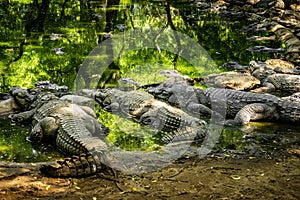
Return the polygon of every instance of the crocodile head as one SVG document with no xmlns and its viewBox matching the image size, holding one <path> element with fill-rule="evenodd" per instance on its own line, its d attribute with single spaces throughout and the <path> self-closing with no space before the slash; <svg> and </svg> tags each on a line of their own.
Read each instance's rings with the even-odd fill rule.
<svg viewBox="0 0 300 200">
<path fill-rule="evenodd" d="M 0 98 L 4 101 L 0 101 L 0 116 L 6 115 L 17 112 L 27 110 L 35 106 L 37 106 L 33 103 L 38 99 L 42 99 L 43 102 L 47 101 L 47 99 L 53 99 L 53 96 L 60 96 L 64 95 L 68 93 L 68 87 L 64 86 L 60 86 L 49 81 L 41 81 L 35 83 L 35 88 L 25 89 L 16 86 L 11 88 L 10 91 L 9 95 L 7 94 L 1 94 L 6 96 Z M 53 93 L 50 98 L 48 94 L 48 92 L 49 92 Z"/>
<path fill-rule="evenodd" d="M 165 82 L 157 87 L 149 88 L 148 87 L 146 91 L 148 92 L 157 98 L 167 102 L 174 106 L 175 106 L 179 107 L 192 99 L 195 94 L 195 88 L 192 86 L 188 86 L 187 84 L 180 82 Z"/>
<path fill-rule="evenodd" d="M 23 110 L 24 110 L 28 109 L 31 104 L 32 104 L 35 99 L 36 96 L 33 92 L 33 94 L 30 93 L 25 89 L 18 87 L 12 87 L 10 91 L 10 93 L 17 105 Z"/>
<path fill-rule="evenodd" d="M 21 111 L 29 110 L 29 109 L 33 104 L 36 100 L 38 96 L 42 93 L 42 90 L 38 88 L 26 89 L 15 86 L 11 88 L 9 94 L 9 98 L 5 100 L 0 102 L 0 115 L 5 115 Z"/>
<path fill-rule="evenodd" d="M 26 140 L 32 143 L 38 143 L 42 141 L 44 136 L 43 133 L 42 128 L 40 127 L 35 127 L 33 132 L 32 130 L 30 134 L 27 138 L 26 136 Z"/>
<path fill-rule="evenodd" d="M 97 102 L 104 108 L 104 110 L 111 112 L 116 112 L 118 111 L 120 107 L 118 102 L 116 101 L 115 100 L 115 94 L 119 91 L 112 89 L 102 89 L 104 90 L 100 90 L 95 93 L 94 92 L 94 97 Z"/>
<path fill-rule="evenodd" d="M 173 93 L 173 92 L 170 87 L 162 86 L 161 85 L 157 87 L 150 87 L 146 89 L 147 92 L 154 95 L 155 96 L 163 100 L 168 100 L 168 99 Z"/>
<path fill-rule="evenodd" d="M 6 115 L 17 112 L 21 110 L 25 110 L 30 106 L 34 99 L 34 95 L 31 94 L 26 90 L 19 87 L 12 87 L 10 91 L 10 95 L 9 98 L 0 102 L 0 115 Z"/>
</svg>

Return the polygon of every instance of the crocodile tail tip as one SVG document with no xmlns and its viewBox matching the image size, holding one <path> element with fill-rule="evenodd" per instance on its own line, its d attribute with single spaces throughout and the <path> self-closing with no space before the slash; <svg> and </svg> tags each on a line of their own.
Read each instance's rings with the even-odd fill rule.
<svg viewBox="0 0 300 200">
<path fill-rule="evenodd" d="M 67 158 L 63 160 L 56 161 L 55 163 L 47 164 L 41 166 L 40 169 L 41 174 L 42 174 L 49 177 L 84 177 L 95 174 L 103 170 L 103 165 L 96 159 L 91 155 L 89 154 L 81 154 L 83 155 L 75 156 L 70 157 L 72 158 Z"/>
</svg>

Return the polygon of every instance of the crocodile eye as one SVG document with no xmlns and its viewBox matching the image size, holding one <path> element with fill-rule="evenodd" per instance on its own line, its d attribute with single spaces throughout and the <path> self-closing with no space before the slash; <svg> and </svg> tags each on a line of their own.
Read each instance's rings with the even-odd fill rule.
<svg viewBox="0 0 300 200">
<path fill-rule="evenodd" d="M 145 125 L 147 125 L 155 129 L 159 129 L 161 126 L 161 121 L 159 119 L 151 117 L 145 117 L 141 119 L 141 123 Z"/>
</svg>

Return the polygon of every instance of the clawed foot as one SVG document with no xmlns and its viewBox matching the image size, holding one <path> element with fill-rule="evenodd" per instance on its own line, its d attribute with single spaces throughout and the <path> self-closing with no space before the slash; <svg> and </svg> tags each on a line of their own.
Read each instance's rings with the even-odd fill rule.
<svg viewBox="0 0 300 200">
<path fill-rule="evenodd" d="M 11 114 L 8 116 L 11 121 L 11 122 L 16 123 L 18 123 L 24 121 L 23 117 L 17 114 Z"/>
</svg>

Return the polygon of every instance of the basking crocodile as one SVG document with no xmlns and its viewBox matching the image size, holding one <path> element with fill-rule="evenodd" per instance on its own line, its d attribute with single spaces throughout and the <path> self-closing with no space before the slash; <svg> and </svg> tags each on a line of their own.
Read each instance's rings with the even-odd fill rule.
<svg viewBox="0 0 300 200">
<path fill-rule="evenodd" d="M 193 140 L 195 136 L 198 139 L 202 139 L 206 136 L 207 132 L 206 127 L 206 122 L 202 120 L 196 118 L 189 115 L 180 109 L 171 106 L 161 101 L 157 100 L 150 94 L 146 92 L 140 91 L 127 91 L 127 92 L 116 89 L 108 89 L 99 91 L 94 94 L 96 101 L 107 111 L 121 115 L 129 117 L 135 121 L 148 126 L 154 128 L 159 131 L 162 137 L 162 142 L 167 143 L 176 141 L 189 140 Z M 196 135 L 186 135 L 187 131 L 182 135 L 180 134 L 183 132 L 176 132 L 181 128 L 186 126 L 191 127 L 197 131 L 195 131 Z M 178 135 L 172 135 L 175 131 Z"/>
<path fill-rule="evenodd" d="M 240 125 L 247 124 L 250 120 L 256 120 L 281 121 L 285 122 L 296 123 L 300 121 L 300 104 L 290 101 L 281 99 L 275 96 L 267 94 L 257 94 L 249 92 L 239 91 L 228 89 L 210 88 L 203 90 L 177 82 L 173 82 L 168 81 L 167 83 L 163 83 L 157 87 L 149 88 L 146 90 L 157 98 L 165 100 L 172 104 L 177 104 L 186 108 L 193 107 L 188 110 L 198 113 L 203 114 L 201 108 L 204 106 L 212 110 L 217 111 L 226 109 L 226 116 L 229 118 L 235 118 L 232 120 L 228 120 L 224 123 L 227 125 Z"/>
<path fill-rule="evenodd" d="M 26 111 L 16 114 L 12 114 L 10 117 L 12 121 L 19 122 L 30 121 L 32 127 L 31 132 L 28 138 L 31 142 L 47 141 L 53 144 L 64 154 L 78 156 L 50 165 L 43 165 L 40 170 L 44 173 L 53 176 L 84 176 L 96 173 L 104 168 L 100 161 L 100 157 L 91 156 L 92 152 L 97 151 L 97 155 L 103 154 L 107 147 L 106 143 L 103 141 L 108 129 L 99 123 L 96 119 L 92 110 L 87 107 L 81 106 L 64 101 L 60 99 L 52 93 L 37 93 L 36 95 L 30 94 L 27 90 L 17 87 L 13 87 L 10 92 L 12 96 L 21 108 L 25 109 Z"/>
<path fill-rule="evenodd" d="M 22 110 L 26 109 L 27 106 L 31 103 L 33 99 L 35 94 L 42 92 L 50 92 L 60 97 L 61 96 L 67 95 L 69 93 L 68 88 L 67 86 L 61 86 L 56 84 L 49 81 L 40 81 L 35 83 L 35 87 L 30 89 L 26 90 L 16 87 L 14 88 L 15 92 L 14 91 L 15 94 L 19 93 L 15 97 L 17 101 L 9 94 L 7 93 L 0 93 L 0 101 L 1 99 L 0 108 L 0 116 L 7 115 L 12 113 L 19 112 Z M 20 103 L 22 104 L 24 105 L 20 105 Z"/>
<path fill-rule="evenodd" d="M 251 91 L 256 92 L 271 92 L 277 90 L 278 90 L 291 93 L 300 91 L 300 75 L 292 74 L 276 73 L 276 68 L 274 69 L 266 63 L 264 62 L 259 62 L 251 61 L 249 65 L 250 65 L 251 72 L 254 77 L 258 78 L 261 82 L 262 87 L 257 88 Z"/>
</svg>

